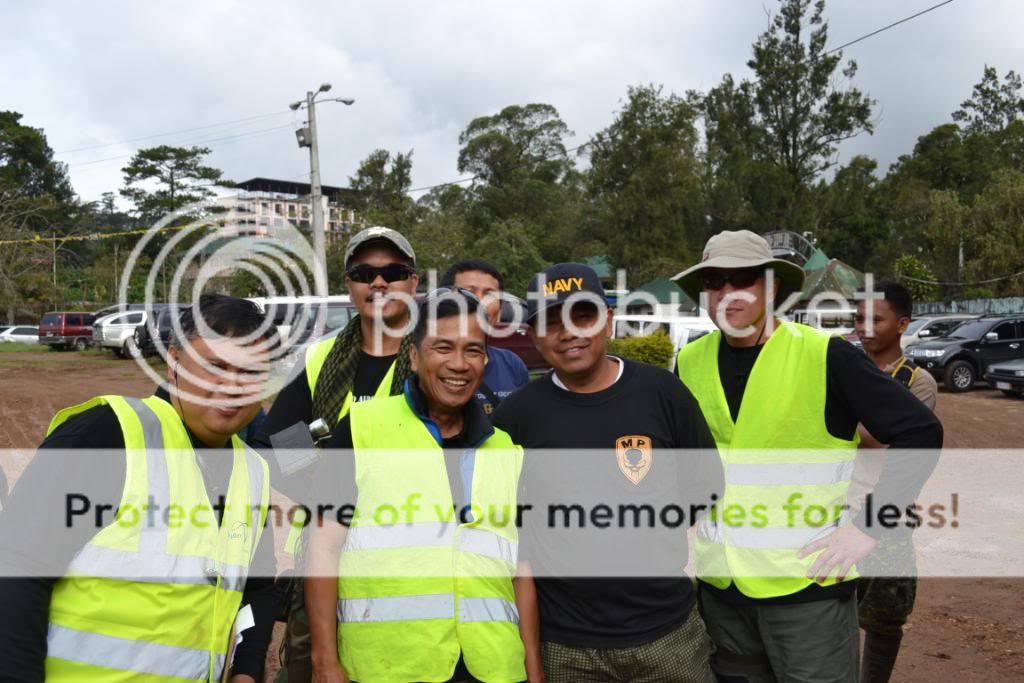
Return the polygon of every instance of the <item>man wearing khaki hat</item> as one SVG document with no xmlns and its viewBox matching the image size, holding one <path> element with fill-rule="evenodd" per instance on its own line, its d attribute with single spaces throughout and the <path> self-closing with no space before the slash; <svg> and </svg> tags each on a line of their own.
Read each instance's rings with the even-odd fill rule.
<svg viewBox="0 0 1024 683">
<path fill-rule="evenodd" d="M 697 525 L 696 558 L 701 608 L 717 650 L 712 665 L 719 676 L 751 681 L 856 681 L 858 677 L 858 629 L 853 565 L 872 551 L 883 529 L 863 509 L 853 521 L 843 509 L 858 441 L 858 422 L 892 448 L 940 449 L 943 429 L 933 414 L 848 342 L 803 325 L 776 320 L 773 302 L 803 286 L 803 270 L 794 264 L 774 257 L 766 240 L 750 231 L 726 232 L 713 236 L 705 247 L 701 262 L 673 277 L 690 298 L 703 303 L 719 330 L 681 349 L 677 361 L 677 374 L 699 401 L 725 465 L 726 487 L 715 513 Z M 874 495 L 905 511 L 935 465 L 934 450 L 925 456 L 889 458 Z"/>
</svg>

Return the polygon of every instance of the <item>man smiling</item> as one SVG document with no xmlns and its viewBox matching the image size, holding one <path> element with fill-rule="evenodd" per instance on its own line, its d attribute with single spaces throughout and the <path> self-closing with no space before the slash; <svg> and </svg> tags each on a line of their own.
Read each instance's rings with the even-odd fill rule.
<svg viewBox="0 0 1024 683">
<path fill-rule="evenodd" d="M 250 604 L 255 620 L 235 654 L 232 682 L 260 681 L 278 604 L 273 590 L 275 569 L 272 534 L 262 532 L 270 498 L 267 464 L 234 435 L 258 412 L 276 333 L 253 303 L 231 297 L 204 294 L 197 304 L 186 309 L 169 352 L 167 383 L 146 399 L 107 395 L 63 410 L 54 417 L 47 436 L 18 483 L 0 521 L 0 563 L 6 576 L 25 576 L 0 580 L 0 653 L 5 681 L 153 680 L 218 680 L 225 668 L 231 625 L 240 604 Z M 148 501 L 145 522 L 131 523 L 132 515 L 103 518 L 82 514 L 65 520 L 71 497 L 82 507 L 131 510 L 138 501 Z M 64 449 L 91 449 L 70 456 Z M 175 518 L 174 508 L 190 514 Z"/>
<path fill-rule="evenodd" d="M 494 423 L 527 449 L 522 488 L 535 508 L 552 510 L 551 504 L 578 503 L 590 511 L 626 504 L 660 510 L 709 502 L 722 483 L 721 465 L 709 430 L 693 397 L 667 370 L 610 356 L 606 352 L 612 321 L 597 274 L 584 264 L 556 264 L 532 279 L 528 289 L 528 321 L 532 338 L 553 371 L 511 394 L 494 413 Z M 688 523 L 621 535 L 592 538 L 577 529 L 549 529 L 527 524 L 524 531 L 524 557 L 536 579 L 545 674 L 550 683 L 611 680 L 689 682 L 713 681 L 709 663 L 711 644 L 696 608 L 691 582 L 686 575 Z M 614 563 L 619 554 L 636 558 L 640 565 L 620 567 Z M 620 543 L 636 539 L 632 554 Z M 653 554 L 666 561 L 654 569 Z"/>
<path fill-rule="evenodd" d="M 355 503 L 354 514 L 322 515 L 312 534 L 306 596 L 312 637 L 314 677 L 319 681 L 480 681 L 502 683 L 539 679 L 540 669 L 533 593 L 523 593 L 515 574 L 518 537 L 515 525 L 516 494 L 523 453 L 505 433 L 492 427 L 474 397 L 486 364 L 486 342 L 475 297 L 460 290 L 441 290 L 427 297 L 412 337 L 410 355 L 415 377 L 407 381 L 403 395 L 356 404 L 336 428 L 329 447 L 346 450 L 325 461 L 313 497 L 319 510 L 342 509 Z"/>
</svg>

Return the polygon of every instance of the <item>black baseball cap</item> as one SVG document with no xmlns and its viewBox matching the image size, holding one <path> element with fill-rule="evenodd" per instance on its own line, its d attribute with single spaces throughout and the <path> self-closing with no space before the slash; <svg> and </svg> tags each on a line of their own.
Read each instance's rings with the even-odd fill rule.
<svg viewBox="0 0 1024 683">
<path fill-rule="evenodd" d="M 527 322 L 531 322 L 540 312 L 563 304 L 571 298 L 577 301 L 580 292 L 585 292 L 598 296 L 601 302 L 606 302 L 604 290 L 595 271 L 587 265 L 576 263 L 560 263 L 549 267 L 531 279 L 527 289 Z M 593 300 L 593 296 L 586 299 Z"/>
</svg>

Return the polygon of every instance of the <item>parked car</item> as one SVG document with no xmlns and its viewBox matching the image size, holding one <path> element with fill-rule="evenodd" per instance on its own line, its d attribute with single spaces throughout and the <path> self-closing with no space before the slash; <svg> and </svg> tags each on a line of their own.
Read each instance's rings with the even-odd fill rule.
<svg viewBox="0 0 1024 683">
<path fill-rule="evenodd" d="M 150 355 L 158 352 L 157 340 L 162 344 L 161 348 L 166 349 L 169 344 L 172 328 L 172 320 L 181 313 L 181 305 L 169 304 L 153 314 L 146 316 L 146 321 L 135 328 L 134 335 L 135 349 L 143 355 Z"/>
<path fill-rule="evenodd" d="M 685 345 L 717 329 L 709 317 L 703 315 L 699 316 L 674 316 L 647 314 L 626 314 L 614 316 L 613 338 L 621 338 L 631 336 L 645 336 L 660 330 L 666 332 L 673 343 L 675 353 Z"/>
<path fill-rule="evenodd" d="M 901 347 L 905 349 L 912 344 L 929 339 L 939 338 L 947 335 L 960 324 L 968 320 L 979 319 L 979 315 L 959 314 L 943 314 L 917 317 L 912 320 L 901 337 Z"/>
<path fill-rule="evenodd" d="M 0 328 L 0 343 L 9 342 L 17 342 L 34 344 L 38 343 L 38 326 L 14 326 L 8 327 Z"/>
<path fill-rule="evenodd" d="M 153 304 L 137 303 L 133 304 L 123 303 L 118 303 L 103 308 L 93 312 L 97 319 L 116 313 L 130 311 L 146 310 L 153 307 L 159 307 L 163 304 Z"/>
<path fill-rule="evenodd" d="M 53 349 L 69 349 L 84 350 L 91 344 L 93 332 L 92 326 L 96 319 L 94 313 L 84 312 L 47 312 L 40 321 L 38 336 L 38 342 L 46 345 Z"/>
<path fill-rule="evenodd" d="M 1024 396 L 1024 358 L 992 364 L 988 367 L 985 374 L 985 378 L 989 385 L 1001 391 L 1008 396 L 1020 397 Z"/>
<path fill-rule="evenodd" d="M 132 358 L 138 355 L 138 350 L 135 343 L 135 331 L 138 326 L 145 323 L 148 313 L 144 310 L 137 310 L 110 314 L 96 320 L 93 326 L 93 344 L 103 348 L 109 348 L 117 355 L 123 358 Z"/>
<path fill-rule="evenodd" d="M 945 337 L 918 343 L 907 348 L 906 355 L 944 384 L 952 392 L 962 392 L 970 390 L 988 366 L 1024 357 L 1024 315 L 986 317 L 962 322 Z"/>
</svg>

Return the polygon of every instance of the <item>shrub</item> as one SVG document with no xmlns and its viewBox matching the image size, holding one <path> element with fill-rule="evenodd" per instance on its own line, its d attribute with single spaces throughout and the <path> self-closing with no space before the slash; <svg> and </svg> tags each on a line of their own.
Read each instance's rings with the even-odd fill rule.
<svg viewBox="0 0 1024 683">
<path fill-rule="evenodd" d="M 649 335 L 629 337 L 609 340 L 608 349 L 609 354 L 635 361 L 649 364 L 668 369 L 673 360 L 674 352 L 674 346 L 667 333 L 661 329 Z"/>
</svg>

